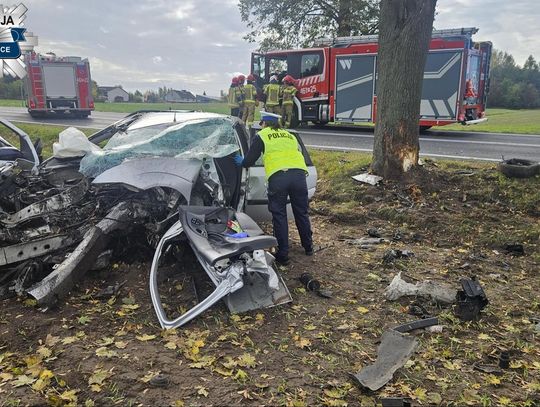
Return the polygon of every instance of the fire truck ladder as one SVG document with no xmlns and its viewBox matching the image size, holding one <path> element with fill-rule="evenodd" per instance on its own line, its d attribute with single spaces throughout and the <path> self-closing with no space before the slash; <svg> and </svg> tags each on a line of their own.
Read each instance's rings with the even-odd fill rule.
<svg viewBox="0 0 540 407">
<path fill-rule="evenodd" d="M 378 35 L 361 35 L 359 36 L 353 36 L 330 38 L 326 38 L 316 39 L 314 42 L 314 47 L 321 46 L 342 47 L 346 47 L 352 44 L 365 43 L 372 43 L 378 41 Z M 474 34 L 478 32 L 478 28 L 472 27 L 465 28 L 434 30 L 432 33 L 432 38 L 437 38 L 460 37 L 466 36 L 470 38 Z"/>
<path fill-rule="evenodd" d="M 30 67 L 31 82 L 33 89 L 33 95 L 36 99 L 37 103 L 36 102 L 36 107 L 45 105 L 45 99 L 41 67 L 32 65 Z"/>
</svg>

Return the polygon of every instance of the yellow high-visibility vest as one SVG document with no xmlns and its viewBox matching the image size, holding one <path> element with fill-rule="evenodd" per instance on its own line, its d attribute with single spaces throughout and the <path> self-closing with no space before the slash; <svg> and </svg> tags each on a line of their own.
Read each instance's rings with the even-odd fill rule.
<svg viewBox="0 0 540 407">
<path fill-rule="evenodd" d="M 237 92 L 238 88 L 236 86 L 232 86 L 229 88 L 228 97 L 228 106 L 232 108 L 239 107 L 239 105 L 237 101 Z"/>
<path fill-rule="evenodd" d="M 244 95 L 244 102 L 247 104 L 255 104 L 256 88 L 253 84 L 249 84 L 244 85 L 243 89 Z"/>
<path fill-rule="evenodd" d="M 274 129 L 267 127 L 258 132 L 258 133 L 264 145 L 263 161 L 267 180 L 275 173 L 281 170 L 290 169 L 301 169 L 307 172 L 307 168 L 304 157 L 300 150 L 299 144 L 295 136 L 289 132 L 283 129 Z"/>
<path fill-rule="evenodd" d="M 295 95 L 297 92 L 297 88 L 291 85 L 288 85 L 283 88 L 283 103 L 284 105 L 289 104 L 293 104 L 293 100 Z"/>
<path fill-rule="evenodd" d="M 267 84 L 264 88 L 264 92 L 267 97 L 266 100 L 266 105 L 269 106 L 275 106 L 279 105 L 279 101 L 280 93 L 281 88 L 279 84 Z"/>
</svg>

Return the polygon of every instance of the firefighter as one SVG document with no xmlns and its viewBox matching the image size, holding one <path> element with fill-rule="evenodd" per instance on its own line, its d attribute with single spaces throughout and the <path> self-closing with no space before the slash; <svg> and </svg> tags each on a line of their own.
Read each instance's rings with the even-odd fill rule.
<svg viewBox="0 0 540 407">
<path fill-rule="evenodd" d="M 242 119 L 245 105 L 244 104 L 245 95 L 244 92 L 244 87 L 245 77 L 243 74 L 239 74 L 237 78 L 238 78 L 238 93 L 239 107 L 238 118 Z"/>
<path fill-rule="evenodd" d="M 257 90 L 254 84 L 255 79 L 253 75 L 249 74 L 247 78 L 247 84 L 243 87 L 244 101 L 244 107 L 243 112 L 242 119 L 249 128 L 253 125 L 255 106 L 259 104 L 256 97 L 257 95 Z"/>
<path fill-rule="evenodd" d="M 239 113 L 238 88 L 238 79 L 237 77 L 233 77 L 231 81 L 231 84 L 229 88 L 228 97 L 228 104 L 230 108 L 231 112 L 230 111 L 231 116 L 236 116 L 237 118 Z"/>
<path fill-rule="evenodd" d="M 283 85 L 282 92 L 283 98 L 282 105 L 283 116 L 282 121 L 282 125 L 286 128 L 290 127 L 293 114 L 293 106 L 295 94 L 297 93 L 297 89 L 294 84 L 295 82 L 294 78 L 290 75 L 286 75 L 283 79 Z"/>
<path fill-rule="evenodd" d="M 277 77 L 274 75 L 270 77 L 270 83 L 264 86 L 263 92 L 265 96 L 265 108 L 267 112 L 276 114 L 280 114 L 280 110 L 281 86 L 279 85 Z"/>
<path fill-rule="evenodd" d="M 302 246 L 307 256 L 313 255 L 312 233 L 308 210 L 307 167 L 297 137 L 284 129 L 280 128 L 280 115 L 262 111 L 261 116 L 261 123 L 262 129 L 252 138 L 250 148 L 245 158 L 238 154 L 234 158 L 236 164 L 245 168 L 253 166 L 262 153 L 267 181 L 268 199 L 268 208 L 272 215 L 273 231 L 279 245 L 275 254 L 276 261 L 284 265 L 288 264 L 289 258 L 287 207 L 287 201 L 289 197 Z"/>
</svg>

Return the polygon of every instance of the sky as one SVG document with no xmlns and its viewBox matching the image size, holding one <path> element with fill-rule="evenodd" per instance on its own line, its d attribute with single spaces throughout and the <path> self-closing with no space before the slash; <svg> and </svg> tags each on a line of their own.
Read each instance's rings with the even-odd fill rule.
<svg viewBox="0 0 540 407">
<path fill-rule="evenodd" d="M 232 76 L 238 73 L 249 73 L 250 53 L 258 47 L 242 38 L 249 30 L 241 20 L 237 0 L 70 0 L 22 0 L 28 9 L 25 27 L 39 38 L 38 52 L 54 51 L 58 56 L 82 56 L 90 60 L 92 78 L 102 86 L 122 85 L 127 91 L 154 89 L 164 86 L 176 89 L 186 89 L 198 94 L 219 95 L 220 90 L 227 89 Z M 537 33 L 540 11 L 536 0 L 514 0 L 510 2 L 503 0 L 438 0 L 435 29 L 466 27 L 478 27 L 479 31 L 473 39 L 493 42 L 495 48 L 511 53 L 521 66 L 530 53 L 540 60 L 540 37 Z M 4 6 L 12 5 L 4 0 Z"/>
</svg>

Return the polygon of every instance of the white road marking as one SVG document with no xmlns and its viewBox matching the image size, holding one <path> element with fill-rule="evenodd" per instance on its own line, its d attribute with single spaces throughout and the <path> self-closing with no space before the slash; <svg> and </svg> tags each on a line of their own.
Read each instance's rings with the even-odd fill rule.
<svg viewBox="0 0 540 407">
<path fill-rule="evenodd" d="M 498 159 L 494 159 L 482 157 L 462 156 L 450 155 L 431 153 L 420 153 L 420 156 L 432 157 L 443 158 L 455 159 L 470 160 L 475 160 L 493 162 L 498 162 L 502 160 Z M 359 148 L 343 147 L 336 146 L 314 145 L 306 144 L 305 146 L 307 147 L 325 150 L 346 151 L 372 152 L 372 149 Z"/>
</svg>

